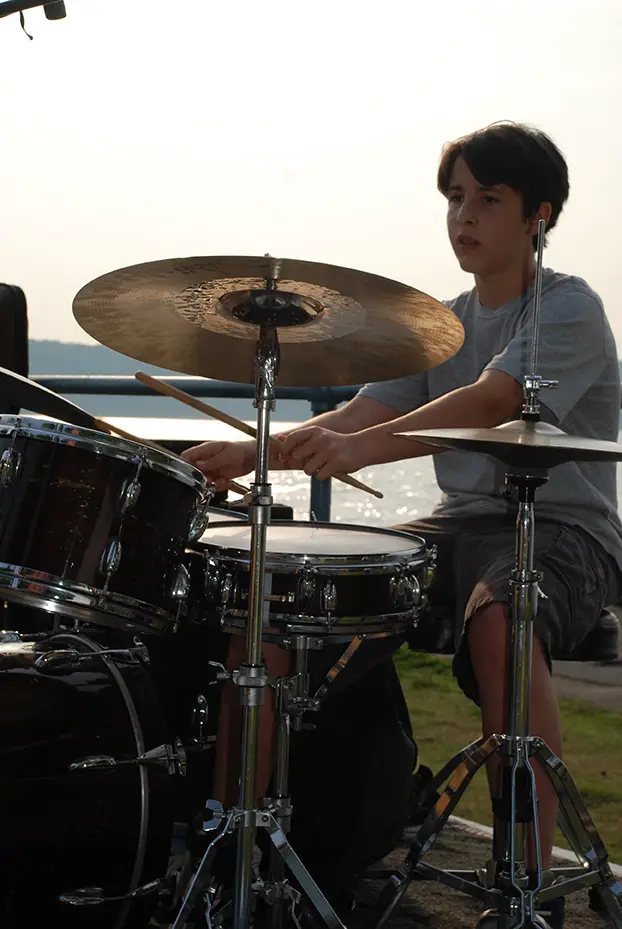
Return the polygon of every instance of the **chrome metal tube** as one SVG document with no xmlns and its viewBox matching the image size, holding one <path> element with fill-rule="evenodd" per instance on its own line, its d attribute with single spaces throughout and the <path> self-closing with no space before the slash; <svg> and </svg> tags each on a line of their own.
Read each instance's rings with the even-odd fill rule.
<svg viewBox="0 0 622 929">
<path fill-rule="evenodd" d="M 537 244 L 537 258 L 536 273 L 534 285 L 534 307 L 532 325 L 531 375 L 535 378 L 538 356 L 538 350 L 540 319 L 541 302 L 543 271 L 543 254 L 546 226 L 545 220 L 540 219 L 538 223 Z"/>
<path fill-rule="evenodd" d="M 526 737 L 529 733 L 529 704 L 533 629 L 537 606 L 538 586 L 533 567 L 534 521 L 533 504 L 522 501 L 518 505 L 516 545 L 516 567 L 511 587 L 508 696 L 507 715 L 507 734 L 512 738 Z"/>
<path fill-rule="evenodd" d="M 276 329 L 261 328 L 256 353 L 256 406 L 258 410 L 255 480 L 251 487 L 251 501 L 249 512 L 251 527 L 251 563 L 245 664 L 241 666 L 238 682 L 241 703 L 243 707 L 239 805 L 242 815 L 239 826 L 233 901 L 233 929 L 248 929 L 251 922 L 252 867 L 256 832 L 256 778 L 258 762 L 259 728 L 260 708 L 263 703 L 267 681 L 263 665 L 262 644 L 265 577 L 265 557 L 267 534 L 272 504 L 271 487 L 268 483 L 270 420 L 274 404 L 275 379 L 278 365 L 278 346 Z"/>
<path fill-rule="evenodd" d="M 502 750 L 501 792 L 500 807 L 494 817 L 494 839 L 495 857 L 508 869 L 510 881 L 524 905 L 526 885 L 526 848 L 530 816 L 533 807 L 528 797 L 531 785 L 528 744 L 533 635 L 534 625 L 537 610 L 539 574 L 534 569 L 534 550 L 535 538 L 534 501 L 536 488 L 547 480 L 544 475 L 508 474 L 509 479 L 518 489 L 519 498 L 516 527 L 515 565 L 510 584 L 508 660 L 507 667 L 506 742 Z M 539 842 L 539 834 L 536 828 L 535 837 Z"/>
</svg>

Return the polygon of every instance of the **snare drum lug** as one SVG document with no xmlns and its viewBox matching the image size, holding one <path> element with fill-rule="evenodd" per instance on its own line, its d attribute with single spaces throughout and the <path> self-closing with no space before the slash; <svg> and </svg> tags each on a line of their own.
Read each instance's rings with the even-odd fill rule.
<svg viewBox="0 0 622 929">
<path fill-rule="evenodd" d="M 204 581 L 204 591 L 205 595 L 210 602 L 218 600 L 220 585 L 220 573 L 219 566 L 213 558 L 205 558 Z"/>
<path fill-rule="evenodd" d="M 8 487 L 17 477 L 21 463 L 21 455 L 12 447 L 5 450 L 0 458 L 0 484 L 4 487 Z"/>
<path fill-rule="evenodd" d="M 334 612 L 337 607 L 337 590 L 333 580 L 328 580 L 325 584 L 322 593 L 322 599 L 323 609 L 329 614 Z"/>
<path fill-rule="evenodd" d="M 432 545 L 430 548 L 426 549 L 426 554 L 428 561 L 425 569 L 423 573 L 423 581 L 422 585 L 424 590 L 427 590 L 431 585 L 435 575 L 438 549 L 436 545 Z"/>
<path fill-rule="evenodd" d="M 133 478 L 124 480 L 121 489 L 119 498 L 120 514 L 122 518 L 136 505 L 141 491 L 141 484 Z"/>
<path fill-rule="evenodd" d="M 316 590 L 316 570 L 311 566 L 304 565 L 299 572 L 297 583 L 297 597 L 302 611 L 311 609 Z"/>
<path fill-rule="evenodd" d="M 401 573 L 401 567 L 395 575 L 391 577 L 389 585 L 391 602 L 392 606 L 398 610 L 402 609 L 406 606 L 408 582 L 406 578 Z"/>
<path fill-rule="evenodd" d="M 190 589 L 190 585 L 191 581 L 189 572 L 185 565 L 182 564 L 178 567 L 172 587 L 170 595 L 173 599 L 181 601 L 185 600 Z"/>
<path fill-rule="evenodd" d="M 224 609 L 231 603 L 238 598 L 238 585 L 232 574 L 226 573 L 220 586 L 220 593 L 221 607 Z"/>
<path fill-rule="evenodd" d="M 421 604 L 422 596 L 421 587 L 418 578 L 414 575 L 410 575 L 407 581 L 407 585 L 406 589 L 407 595 L 407 607 L 419 608 Z"/>
<path fill-rule="evenodd" d="M 121 541 L 116 537 L 110 540 L 103 553 L 100 562 L 100 571 L 109 578 L 118 568 L 121 561 L 122 553 Z"/>
</svg>

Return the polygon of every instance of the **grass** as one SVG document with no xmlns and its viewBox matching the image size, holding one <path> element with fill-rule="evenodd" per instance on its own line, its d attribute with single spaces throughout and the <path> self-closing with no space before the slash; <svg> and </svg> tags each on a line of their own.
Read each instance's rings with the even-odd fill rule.
<svg viewBox="0 0 622 929">
<path fill-rule="evenodd" d="M 584 799 L 609 852 L 611 861 L 622 863 L 622 714 L 596 708 L 590 703 L 565 699 L 560 701 L 564 733 L 564 760 Z M 419 747 L 419 760 L 437 772 L 458 750 L 481 735 L 479 711 L 461 692 L 453 678 L 449 661 L 422 653 L 414 653 L 403 648 L 395 658 L 412 720 L 414 734 Z M 491 826 L 492 819 L 485 775 L 483 771 L 477 774 L 456 809 L 455 814 Z M 568 847 L 560 833 L 556 844 Z"/>
</svg>

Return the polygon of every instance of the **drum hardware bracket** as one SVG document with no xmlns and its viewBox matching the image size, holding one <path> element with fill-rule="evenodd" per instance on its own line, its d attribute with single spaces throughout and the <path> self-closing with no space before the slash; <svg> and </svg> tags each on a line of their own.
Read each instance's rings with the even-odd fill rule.
<svg viewBox="0 0 622 929">
<path fill-rule="evenodd" d="M 282 594 L 266 594 L 263 598 L 264 602 L 292 603 L 296 603 L 296 594 L 292 591 Z M 248 601 L 249 590 L 243 590 L 241 593 L 241 598 Z"/>
<path fill-rule="evenodd" d="M 180 739 L 177 738 L 174 746 L 166 744 L 160 745 L 144 753 L 136 758 L 119 760 L 109 755 L 96 755 L 77 760 L 69 765 L 69 772 L 93 770 L 112 770 L 118 767 L 130 765 L 156 766 L 165 768 L 170 775 L 178 774 L 182 776 L 186 775 L 187 767 L 186 754 Z"/>
<path fill-rule="evenodd" d="M 264 595 L 264 602 L 294 603 L 296 599 L 296 596 L 294 592 L 290 592 L 281 595 L 277 594 L 272 594 Z"/>
<path fill-rule="evenodd" d="M 320 650 L 324 648 L 325 644 L 321 637 L 310 637 L 303 635 L 295 635 L 290 638 L 285 639 L 281 642 L 284 648 L 297 651 L 300 650 Z"/>
<path fill-rule="evenodd" d="M 194 734 L 192 740 L 193 744 L 193 748 L 203 750 L 209 747 L 210 743 L 210 738 L 207 732 L 207 727 L 209 715 L 209 711 L 208 702 L 204 694 L 197 694 L 192 711 L 191 727 Z"/>
<path fill-rule="evenodd" d="M 124 895 L 105 897 L 103 888 L 97 887 L 80 888 L 70 892 L 61 894 L 58 898 L 59 902 L 73 906 L 93 906 L 117 902 L 122 902 L 144 897 L 161 891 L 164 883 L 160 878 L 146 884 Z"/>
<path fill-rule="evenodd" d="M 216 673 L 216 680 L 210 683 L 216 684 L 222 681 L 232 681 L 238 687 L 245 687 L 252 689 L 267 687 L 270 682 L 264 665 L 254 665 L 251 667 L 244 665 L 231 671 L 227 670 L 222 662 L 218 661 L 211 661 L 207 663 L 212 667 L 221 669 Z"/>
<path fill-rule="evenodd" d="M 235 831 L 241 825 L 266 829 L 275 850 L 289 868 L 300 887 L 329 929 L 346 929 L 328 902 L 315 882 L 289 843 L 285 834 L 274 815 L 273 808 L 248 810 L 233 808 L 226 812 L 218 801 L 209 801 L 206 805 L 206 810 L 215 814 L 212 820 L 208 820 L 203 827 L 204 831 L 210 831 L 217 828 L 225 818 L 225 824 L 209 845 L 197 870 L 171 929 L 182 929 L 186 922 L 201 892 L 203 879 L 214 858 L 217 843 L 226 835 Z M 274 903 L 283 898 L 293 899 L 288 889 L 291 886 L 288 881 L 278 882 L 268 882 L 270 889 L 265 901 Z M 263 896 L 263 882 L 253 882 L 250 887 L 251 891 Z"/>
<path fill-rule="evenodd" d="M 138 663 L 149 664 L 149 656 L 148 649 L 138 638 L 134 638 L 135 647 L 126 649 L 103 649 L 96 652 L 80 652 L 75 649 L 56 649 L 49 651 L 44 651 L 35 661 L 35 665 L 38 669 L 51 672 L 57 669 L 66 668 L 68 664 L 78 666 L 84 662 L 91 662 L 95 659 L 104 658 L 111 656 L 123 657 Z M 45 639 L 34 648 L 40 651 L 45 645 Z"/>
</svg>

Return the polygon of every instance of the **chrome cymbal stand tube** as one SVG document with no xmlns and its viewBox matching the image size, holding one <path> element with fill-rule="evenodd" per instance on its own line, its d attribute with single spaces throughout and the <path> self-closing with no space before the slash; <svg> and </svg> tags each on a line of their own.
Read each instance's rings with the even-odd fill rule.
<svg viewBox="0 0 622 929">
<path fill-rule="evenodd" d="M 256 832 L 256 778 L 258 758 L 259 714 L 265 699 L 265 689 L 268 684 L 267 672 L 263 663 L 262 638 L 264 603 L 265 560 L 267 535 L 272 503 L 271 486 L 268 482 L 270 419 L 275 404 L 275 382 L 278 371 L 278 341 L 276 329 L 262 325 L 256 351 L 256 396 L 254 404 L 257 408 L 256 473 L 251 489 L 249 520 L 251 524 L 251 563 L 248 620 L 246 635 L 246 661 L 236 678 L 241 706 L 243 707 L 239 807 L 243 814 L 239 828 L 234 890 L 233 929 L 245 929 L 251 924 L 251 887 L 253 878 L 252 863 Z"/>
<path fill-rule="evenodd" d="M 548 480 L 548 470 L 539 467 L 519 468 L 509 466 L 506 480 L 518 493 L 515 564 L 510 583 L 509 620 L 507 732 L 476 740 L 448 762 L 425 792 L 431 796 L 446 784 L 437 803 L 422 824 L 400 869 L 391 875 L 381 897 L 376 929 L 384 926 L 413 879 L 433 880 L 462 891 L 492 907 L 479 919 L 478 929 L 541 929 L 546 925 L 535 911 L 536 905 L 546 911 L 546 901 L 588 887 L 599 886 L 613 925 L 622 929 L 622 885 L 612 874 L 606 850 L 573 779 L 563 763 L 540 738 L 529 735 L 533 632 L 538 603 L 540 574 L 534 570 L 534 502 L 536 490 Z M 476 772 L 496 753 L 501 757 L 501 794 L 493 802 L 493 857 L 485 882 L 478 871 L 443 870 L 424 863 L 422 859 L 431 849 Z M 535 774 L 531 761 L 534 756 L 551 781 L 560 802 L 559 822 L 580 863 L 577 867 L 553 869 L 553 882 L 544 887 Z M 534 303 L 534 328 L 530 374 L 525 377 L 523 420 L 537 422 L 540 418 L 539 389 L 556 386 L 556 382 L 545 381 L 536 374 L 542 279 L 542 257 L 545 223 L 540 220 L 538 232 L 538 258 Z M 534 881 L 527 873 L 526 846 L 532 830 L 536 869 Z"/>
<path fill-rule="evenodd" d="M 275 281 L 267 281 L 267 290 L 251 292 L 248 321 L 260 324 L 255 359 L 256 390 L 254 404 L 258 410 L 255 480 L 250 490 L 251 555 L 249 601 L 245 661 L 238 670 L 218 676 L 229 677 L 239 689 L 239 699 L 243 709 L 241 746 L 239 803 L 236 808 L 225 812 L 219 802 L 207 801 L 204 833 L 217 828 L 220 832 L 208 847 L 180 907 L 172 929 L 183 929 L 202 891 L 206 898 L 206 915 L 209 926 L 212 888 L 205 887 L 218 842 L 226 835 L 237 831 L 237 851 L 233 890 L 233 929 L 247 929 L 253 924 L 253 894 L 262 894 L 262 881 L 255 882 L 253 859 L 257 827 L 266 829 L 276 851 L 291 871 L 301 889 L 329 929 L 346 929 L 288 842 L 277 817 L 288 819 L 278 807 L 256 808 L 256 780 L 258 761 L 259 715 L 269 681 L 263 659 L 264 582 L 267 535 L 272 503 L 271 486 L 268 482 L 270 419 L 275 404 L 275 384 L 279 366 L 278 321 L 280 311 L 291 316 L 290 295 L 275 291 Z M 291 911 L 299 894 L 289 891 L 289 885 L 284 880 L 276 888 L 268 884 L 263 896 L 269 904 L 277 897 L 289 896 Z M 281 733 L 281 756 L 277 760 L 277 776 L 286 792 L 288 739 Z"/>
</svg>

